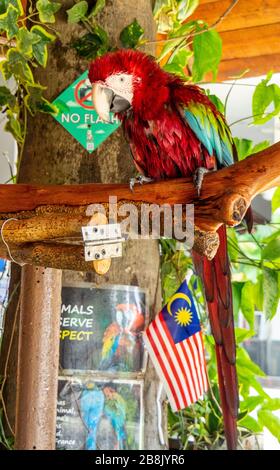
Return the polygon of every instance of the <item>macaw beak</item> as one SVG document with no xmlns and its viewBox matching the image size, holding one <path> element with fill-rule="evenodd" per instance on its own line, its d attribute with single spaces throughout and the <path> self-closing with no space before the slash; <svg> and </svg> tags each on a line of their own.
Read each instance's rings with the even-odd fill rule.
<svg viewBox="0 0 280 470">
<path fill-rule="evenodd" d="M 115 113 L 119 113 L 128 109 L 131 105 L 128 100 L 114 93 L 114 91 L 101 83 L 94 83 L 92 87 L 92 99 L 95 110 L 103 121 L 110 123 L 110 112 Z"/>
</svg>

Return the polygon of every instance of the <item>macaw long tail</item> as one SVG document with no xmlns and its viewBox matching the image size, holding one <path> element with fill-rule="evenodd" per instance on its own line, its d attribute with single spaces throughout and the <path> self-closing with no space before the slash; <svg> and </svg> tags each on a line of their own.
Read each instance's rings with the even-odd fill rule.
<svg viewBox="0 0 280 470">
<path fill-rule="evenodd" d="M 237 446 L 237 428 L 236 421 L 238 413 L 239 400 L 237 376 L 236 371 L 236 347 L 234 331 L 234 326 L 230 266 L 227 249 L 226 227 L 222 226 L 218 231 L 220 242 L 219 248 L 215 257 L 212 261 L 193 252 L 193 256 L 195 267 L 203 282 L 212 332 L 216 343 L 216 352 L 220 397 L 223 415 L 226 440 L 228 449 L 234 450 Z"/>
</svg>

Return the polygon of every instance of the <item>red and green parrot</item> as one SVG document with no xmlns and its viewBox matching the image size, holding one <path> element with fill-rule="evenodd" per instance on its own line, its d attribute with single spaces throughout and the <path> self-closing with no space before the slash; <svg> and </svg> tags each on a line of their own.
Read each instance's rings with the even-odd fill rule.
<svg viewBox="0 0 280 470">
<path fill-rule="evenodd" d="M 102 350 L 100 368 L 103 370 L 121 370 L 126 369 L 131 370 L 133 367 L 133 362 L 141 343 L 139 332 L 140 333 L 144 325 L 144 317 L 141 312 L 139 312 L 135 304 L 127 304 L 118 304 L 116 307 L 116 314 L 115 321 L 110 324 L 105 330 L 102 341 L 103 345 Z"/>
<path fill-rule="evenodd" d="M 217 169 L 233 164 L 234 145 L 232 136 L 223 116 L 206 95 L 198 86 L 185 84 L 180 78 L 162 70 L 153 58 L 138 51 L 121 50 L 102 56 L 90 64 L 89 77 L 93 87 L 93 103 L 98 114 L 105 121 L 110 122 L 109 112 L 115 113 L 121 121 L 124 132 L 129 142 L 135 165 L 144 178 L 155 180 L 192 176 L 200 187 L 203 172 Z M 203 281 L 212 331 L 216 344 L 217 366 L 226 440 L 229 449 L 235 449 L 237 445 L 237 428 L 236 424 L 239 402 L 236 368 L 236 347 L 234 329 L 230 267 L 227 249 L 226 226 L 219 228 L 220 245 L 215 258 L 211 261 L 193 252 L 196 269 Z"/>
</svg>

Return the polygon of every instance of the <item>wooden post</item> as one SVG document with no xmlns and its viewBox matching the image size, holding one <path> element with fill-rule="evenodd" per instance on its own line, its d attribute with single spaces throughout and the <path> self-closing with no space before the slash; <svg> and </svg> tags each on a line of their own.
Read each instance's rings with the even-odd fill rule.
<svg viewBox="0 0 280 470">
<path fill-rule="evenodd" d="M 55 449 L 55 436 L 58 364 L 59 356 L 59 343 L 61 292 L 61 271 L 47 268 L 40 268 L 27 265 L 22 268 L 19 341 L 18 386 L 17 390 L 16 411 L 15 448 L 19 450 L 44 450 Z"/>
</svg>

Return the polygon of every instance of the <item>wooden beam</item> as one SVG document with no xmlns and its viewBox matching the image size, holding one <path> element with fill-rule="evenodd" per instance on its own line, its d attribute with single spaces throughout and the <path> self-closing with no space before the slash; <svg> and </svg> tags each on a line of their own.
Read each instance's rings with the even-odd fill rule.
<svg viewBox="0 0 280 470">
<path fill-rule="evenodd" d="M 265 2 L 262 0 L 239 0 L 230 13 L 218 24 L 217 29 L 220 32 L 244 29 L 259 26 L 270 25 L 280 22 L 280 5 L 279 0 L 266 0 Z M 231 0 L 222 0 L 220 1 L 205 2 L 201 1 L 199 6 L 188 20 L 192 20 L 201 19 L 206 21 L 210 25 L 214 23 L 223 13 L 231 3 Z"/>
<path fill-rule="evenodd" d="M 254 57 L 265 55 L 277 54 L 280 53 L 280 43 L 279 39 L 280 35 L 280 22 L 272 25 L 259 26 L 243 29 L 239 29 L 232 31 L 226 31 L 221 33 L 223 44 L 222 60 L 227 60 L 232 59 Z"/>
<path fill-rule="evenodd" d="M 264 55 L 253 57 L 247 57 L 246 59 L 240 58 L 236 59 L 222 60 L 219 66 L 218 77 L 218 81 L 227 80 L 231 77 L 237 76 L 246 69 L 250 69 L 246 77 L 251 77 L 255 76 L 266 75 L 271 69 L 275 72 L 280 72 L 280 53 L 277 54 Z M 206 78 L 206 80 L 212 81 L 212 75 L 210 74 Z"/>
<path fill-rule="evenodd" d="M 47 243 L 32 243 L 28 244 L 12 246 L 11 250 L 13 258 L 19 263 L 24 263 L 36 266 L 46 266 L 60 270 L 70 270 L 84 272 L 95 271 L 92 261 L 87 263 L 85 260 L 83 246 L 67 245 L 61 245 L 53 243 L 45 244 Z M 0 244 L 0 257 L 4 259 L 9 259 L 9 254 L 5 246 Z"/>
</svg>

